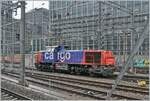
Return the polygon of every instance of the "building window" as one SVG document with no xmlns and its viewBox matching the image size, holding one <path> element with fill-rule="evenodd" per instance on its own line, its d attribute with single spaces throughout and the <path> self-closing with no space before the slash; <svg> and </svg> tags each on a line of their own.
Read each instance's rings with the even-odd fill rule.
<svg viewBox="0 0 150 101">
<path fill-rule="evenodd" d="M 88 15 L 93 15 L 94 10 L 94 6 L 93 2 L 90 1 L 86 4 L 88 4 Z"/>
<path fill-rule="evenodd" d="M 82 16 L 83 12 L 83 10 L 81 6 L 77 6 L 77 15 L 78 17 Z"/>
<path fill-rule="evenodd" d="M 16 40 L 19 41 L 20 39 L 20 34 L 16 34 Z"/>
<path fill-rule="evenodd" d="M 149 9 L 149 2 L 147 1 L 142 1 L 142 8 L 144 13 L 148 13 Z"/>
<path fill-rule="evenodd" d="M 56 18 L 57 17 L 56 12 L 54 9 L 53 14 L 53 18 Z"/>
<path fill-rule="evenodd" d="M 76 15 L 76 7 L 72 7 L 72 16 L 75 17 Z"/>
<path fill-rule="evenodd" d="M 87 15 L 87 5 L 83 5 L 83 16 Z"/>
<path fill-rule="evenodd" d="M 127 7 L 128 9 L 132 9 L 133 5 L 133 1 L 127 1 Z"/>
</svg>

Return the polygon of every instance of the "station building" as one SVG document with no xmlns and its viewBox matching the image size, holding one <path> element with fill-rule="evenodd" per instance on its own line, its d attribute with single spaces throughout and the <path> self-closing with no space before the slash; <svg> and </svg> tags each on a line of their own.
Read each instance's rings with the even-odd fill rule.
<svg viewBox="0 0 150 101">
<path fill-rule="evenodd" d="M 10 8 L 13 4 L 13 2 L 11 1 L 2 1 L 1 16 L 2 25 L 1 36 L 2 34 L 1 40 L 2 54 L 4 55 L 19 54 L 20 52 L 20 19 L 18 19 L 14 18 L 15 12 L 10 9 Z M 49 31 L 49 12 L 47 9 L 43 8 L 36 8 L 32 10 L 28 12 L 27 11 L 25 18 L 26 18 L 25 29 L 25 53 L 31 53 L 32 48 L 31 41 L 34 41 L 34 43 L 36 42 L 36 44 L 37 45 L 33 44 L 36 51 L 42 49 L 43 49 L 43 42 L 42 37 L 46 35 Z M 16 14 L 17 16 L 17 13 Z"/>
<path fill-rule="evenodd" d="M 104 49 L 111 50 L 113 51 L 115 55 L 120 55 L 129 54 L 134 47 L 138 40 L 144 29 L 144 27 L 148 21 L 149 17 L 149 3 L 150 2 L 141 0 L 135 1 L 127 1 L 129 0 L 123 1 L 107 1 L 91 0 L 87 1 L 87 0 L 76 1 L 72 0 L 72 1 L 63 0 L 61 1 L 49 0 L 49 33 L 51 37 L 48 39 L 46 39 L 46 45 L 56 45 L 62 43 L 66 45 L 70 46 L 70 49 Z M 138 55 L 143 55 L 147 56 L 149 53 L 149 36 L 147 36 L 138 53 Z"/>
</svg>

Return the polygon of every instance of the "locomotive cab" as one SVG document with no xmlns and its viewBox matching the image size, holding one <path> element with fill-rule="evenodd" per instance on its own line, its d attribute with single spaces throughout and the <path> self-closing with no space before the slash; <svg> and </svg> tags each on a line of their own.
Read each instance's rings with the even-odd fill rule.
<svg viewBox="0 0 150 101">
<path fill-rule="evenodd" d="M 85 54 L 83 55 L 85 56 L 84 59 L 84 63 L 86 64 L 90 64 L 93 65 L 91 64 L 102 65 L 112 65 L 112 67 L 115 63 L 115 59 L 113 55 L 112 51 L 97 50 L 84 50 Z"/>
<path fill-rule="evenodd" d="M 99 52 L 85 52 L 85 63 L 96 64 L 100 64 L 101 53 Z"/>
<path fill-rule="evenodd" d="M 109 66 L 114 66 L 115 62 L 115 59 L 113 55 L 112 51 L 101 51 L 102 55 L 102 60 L 101 60 L 103 65 L 109 65 L 107 66 L 111 65 Z"/>
<path fill-rule="evenodd" d="M 115 68 L 115 59 L 113 55 L 112 51 L 100 50 L 83 50 L 85 51 L 84 64 L 88 65 L 90 68 L 89 67 L 89 72 L 90 76 L 92 74 L 96 74 L 100 75 L 98 74 L 105 76 L 112 75 Z"/>
</svg>

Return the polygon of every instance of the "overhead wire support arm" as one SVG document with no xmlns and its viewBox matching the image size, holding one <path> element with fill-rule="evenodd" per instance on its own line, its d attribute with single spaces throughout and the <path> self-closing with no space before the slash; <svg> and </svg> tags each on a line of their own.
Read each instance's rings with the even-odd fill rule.
<svg viewBox="0 0 150 101">
<path fill-rule="evenodd" d="M 130 54 L 124 66 L 123 67 L 123 68 L 120 73 L 115 82 L 114 81 L 114 85 L 112 87 L 111 91 L 107 93 L 107 98 L 105 99 L 110 99 L 110 98 L 112 94 L 115 90 L 120 81 L 123 77 L 130 64 L 130 63 L 134 57 L 137 52 L 138 52 L 139 48 L 142 44 L 144 40 L 147 36 L 147 35 L 149 32 L 149 21 L 147 21 L 147 23 L 144 27 L 143 32 L 142 30 L 143 34 L 142 32 L 141 35 L 139 38 L 139 42 L 134 46 L 137 46 L 133 48 L 131 55 Z"/>
<path fill-rule="evenodd" d="M 12 9 L 16 9 L 21 7 L 20 2 L 15 2 L 17 3 L 14 3 L 11 5 L 7 7 L 2 8 L 1 11 L 6 10 Z"/>
<path fill-rule="evenodd" d="M 133 14 L 133 11 L 129 9 L 118 4 L 112 1 L 106 1 L 108 2 L 103 1 L 102 3 L 107 4 L 107 5 L 115 7 L 131 15 Z"/>
</svg>

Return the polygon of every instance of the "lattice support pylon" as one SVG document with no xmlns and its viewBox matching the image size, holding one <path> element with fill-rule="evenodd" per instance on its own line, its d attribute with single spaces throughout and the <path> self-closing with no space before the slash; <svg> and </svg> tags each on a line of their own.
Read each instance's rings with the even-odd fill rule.
<svg viewBox="0 0 150 101">
<path fill-rule="evenodd" d="M 139 41 L 135 46 L 133 49 L 131 54 L 128 58 L 125 64 L 124 64 L 122 69 L 114 83 L 114 85 L 113 85 L 111 90 L 109 90 L 111 91 L 107 93 L 107 98 L 105 99 L 110 99 L 112 94 L 115 90 L 117 86 L 123 77 L 130 64 L 131 61 L 134 57 L 138 51 L 140 46 L 141 46 L 144 40 L 147 36 L 148 33 L 149 35 L 149 21 L 146 22 L 148 22 L 145 26 L 143 30 L 144 31 L 140 31 L 144 33 L 141 33 L 141 36 L 139 37 Z"/>
</svg>

